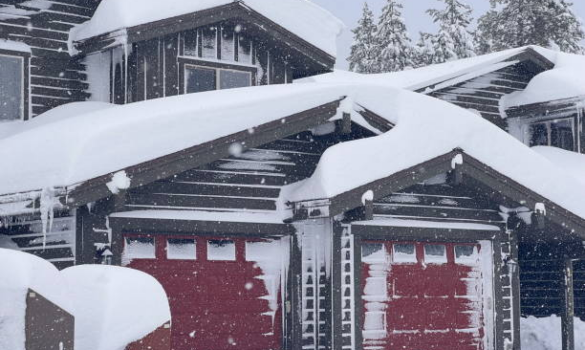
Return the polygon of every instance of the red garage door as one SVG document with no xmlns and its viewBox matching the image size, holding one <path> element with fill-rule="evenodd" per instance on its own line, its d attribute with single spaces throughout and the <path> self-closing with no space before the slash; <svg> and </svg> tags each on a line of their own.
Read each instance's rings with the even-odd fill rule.
<svg viewBox="0 0 585 350">
<path fill-rule="evenodd" d="M 284 257 L 288 255 L 288 248 L 280 240 L 266 241 L 235 238 L 163 236 L 126 236 L 123 264 L 146 272 L 158 279 L 165 289 L 169 297 L 172 316 L 172 350 L 274 350 L 282 348 L 281 284 Z"/>
<path fill-rule="evenodd" d="M 491 274 L 481 266 L 491 266 L 481 261 L 488 259 L 481 249 L 488 250 L 489 246 L 482 247 L 478 244 L 446 244 L 387 242 L 372 242 L 364 242 L 362 249 L 362 277 L 364 321 L 363 328 L 364 349 L 389 350 L 393 349 L 410 350 L 485 350 L 488 346 L 486 319 L 484 314 L 485 296 L 491 285 Z"/>
</svg>

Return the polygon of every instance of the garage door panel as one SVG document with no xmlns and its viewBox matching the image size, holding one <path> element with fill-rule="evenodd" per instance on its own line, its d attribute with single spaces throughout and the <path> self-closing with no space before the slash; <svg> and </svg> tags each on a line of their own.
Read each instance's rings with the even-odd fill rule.
<svg viewBox="0 0 585 350">
<path fill-rule="evenodd" d="M 479 255 L 472 253 L 480 251 L 479 244 L 467 244 L 472 248 L 459 249 L 460 243 L 449 243 L 435 244 L 430 248 L 425 248 L 426 243 L 383 242 L 388 255 L 389 266 L 385 269 L 388 294 L 387 300 L 379 300 L 377 304 L 384 304 L 384 307 L 368 307 L 372 302 L 369 295 L 363 299 L 365 316 L 367 320 L 382 319 L 382 315 L 374 315 L 374 312 L 383 313 L 386 329 L 364 332 L 364 347 L 369 350 L 428 350 L 432 349 L 441 350 L 449 349 L 458 350 L 484 350 L 483 280 L 484 276 L 479 263 Z M 408 253 L 407 245 L 416 247 L 416 260 L 407 256 L 393 257 L 395 243 L 401 246 L 399 250 Z M 362 267 L 362 286 L 373 281 L 369 279 L 373 263 L 365 260 Z M 466 252 L 470 257 L 462 260 Z M 384 278 L 376 275 L 379 282 Z M 375 332 L 379 338 L 374 338 Z"/>
</svg>

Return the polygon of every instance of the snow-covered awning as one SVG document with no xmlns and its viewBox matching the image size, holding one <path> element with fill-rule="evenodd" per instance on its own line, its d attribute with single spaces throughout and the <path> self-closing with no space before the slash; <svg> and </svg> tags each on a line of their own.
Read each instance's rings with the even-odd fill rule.
<svg viewBox="0 0 585 350">
<path fill-rule="evenodd" d="M 336 56 L 336 40 L 344 27 L 343 23 L 326 10 L 307 0 L 180 0 L 102 0 L 91 20 L 74 29 L 71 34 L 71 39 L 75 42 L 133 27 L 215 8 L 222 6 L 238 3 L 256 12 L 301 38 L 307 42 L 334 57 Z"/>
</svg>

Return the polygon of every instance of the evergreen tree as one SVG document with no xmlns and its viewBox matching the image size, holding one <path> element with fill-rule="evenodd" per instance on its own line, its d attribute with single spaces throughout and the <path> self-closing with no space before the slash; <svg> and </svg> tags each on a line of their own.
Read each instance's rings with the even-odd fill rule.
<svg viewBox="0 0 585 350">
<path fill-rule="evenodd" d="M 365 2 L 364 4 L 362 18 L 358 21 L 358 26 L 354 29 L 352 31 L 354 35 L 354 42 L 351 47 L 351 53 L 348 59 L 350 66 L 350 70 L 355 72 L 368 74 L 378 72 L 378 63 L 376 37 L 376 26 L 373 13 Z"/>
<path fill-rule="evenodd" d="M 475 46 L 477 54 L 485 54 L 496 51 L 494 41 L 499 36 L 498 29 L 498 12 L 492 9 L 478 19 L 478 27 L 475 33 L 474 38 Z"/>
<path fill-rule="evenodd" d="M 473 37 L 468 28 L 472 20 L 471 16 L 472 8 L 460 0 L 438 0 L 445 3 L 445 7 L 443 10 L 431 9 L 426 12 L 432 17 L 433 21 L 439 25 L 439 30 L 434 38 L 433 43 L 434 52 L 433 59 L 433 63 L 440 63 L 475 56 L 473 40 Z"/>
<path fill-rule="evenodd" d="M 405 68 L 414 67 L 414 50 L 411 40 L 408 35 L 406 25 L 401 13 L 403 6 L 398 0 L 387 0 L 386 4 L 383 8 L 379 21 L 377 34 L 376 36 L 379 47 L 379 67 L 382 72 L 391 72 L 404 70 Z"/>
<path fill-rule="evenodd" d="M 564 0 L 490 0 L 492 4 L 492 10 L 482 17 L 479 21 L 478 31 L 482 37 L 478 37 L 478 41 L 490 40 L 492 44 L 491 50 L 495 51 L 528 45 L 536 45 L 557 48 L 563 51 L 572 52 L 583 52 L 580 43 L 585 37 L 582 25 L 571 9 L 572 4 Z"/>
<path fill-rule="evenodd" d="M 415 63 L 415 68 L 427 66 L 433 64 L 434 56 L 434 44 L 433 40 L 435 35 L 428 33 L 421 32 L 415 50 L 414 64 Z"/>
</svg>

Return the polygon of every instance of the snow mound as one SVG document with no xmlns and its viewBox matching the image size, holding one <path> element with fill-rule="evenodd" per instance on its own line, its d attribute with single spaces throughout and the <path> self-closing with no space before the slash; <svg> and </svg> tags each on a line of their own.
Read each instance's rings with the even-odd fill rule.
<svg viewBox="0 0 585 350">
<path fill-rule="evenodd" d="M 123 349 L 128 344 L 141 339 L 155 330 L 171 319 L 170 311 L 166 294 L 159 282 L 151 276 L 139 271 L 120 267 L 97 265 L 83 265 L 67 268 L 61 272 L 63 278 L 70 286 L 73 297 L 72 302 L 76 325 L 75 339 L 76 349 L 91 350 L 102 350 Z"/>
<path fill-rule="evenodd" d="M 545 318 L 538 318 L 531 316 L 530 317 L 521 319 L 521 345 L 522 349 L 537 350 L 562 350 L 561 324 L 561 318 L 557 316 L 553 316 Z M 575 317 L 575 349 L 585 349 L 585 322 Z"/>
<path fill-rule="evenodd" d="M 242 0 L 238 1 L 228 0 L 103 0 L 91 20 L 74 29 L 71 34 L 74 41 L 78 41 L 114 31 L 208 9 L 237 2 L 241 3 L 264 16 L 317 47 L 331 55 L 336 57 L 336 39 L 344 27 L 343 23 L 327 11 L 308 0 Z"/>
<path fill-rule="evenodd" d="M 0 248 L 0 349 L 25 350 L 25 322 L 27 289 L 33 290 L 63 309 L 71 313 L 72 307 L 67 290 L 67 282 L 63 280 L 57 268 L 49 262 L 33 255 L 11 250 Z"/>
</svg>

